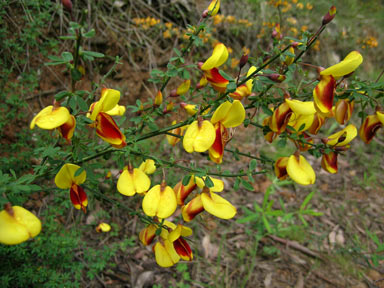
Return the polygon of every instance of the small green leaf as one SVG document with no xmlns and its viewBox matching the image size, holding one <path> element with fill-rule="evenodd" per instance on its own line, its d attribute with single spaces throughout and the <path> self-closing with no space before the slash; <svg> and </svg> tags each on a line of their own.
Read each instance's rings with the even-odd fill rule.
<svg viewBox="0 0 384 288">
<path fill-rule="evenodd" d="M 80 169 L 77 169 L 74 175 L 74 177 L 80 176 L 80 174 L 84 171 L 86 170 L 82 167 L 78 168 Z"/>
<path fill-rule="evenodd" d="M 69 62 L 73 60 L 73 55 L 69 52 L 66 51 L 62 53 L 61 56 L 63 60 L 69 63 Z"/>
<path fill-rule="evenodd" d="M 69 91 L 62 91 L 58 93 L 55 95 L 55 100 L 59 101 L 60 100 L 61 100 L 65 97 L 71 94 Z"/>
<path fill-rule="evenodd" d="M 242 178 L 241 179 L 241 183 L 244 188 L 250 191 L 254 191 L 254 187 L 248 182 Z"/>
<path fill-rule="evenodd" d="M 91 38 L 95 36 L 96 34 L 95 29 L 92 29 L 82 35 L 85 37 L 86 38 Z"/>
<path fill-rule="evenodd" d="M 210 188 L 214 187 L 214 183 L 213 182 L 209 176 L 208 176 L 204 179 L 205 185 L 206 187 Z"/>
<path fill-rule="evenodd" d="M 232 93 L 230 92 L 235 92 L 237 87 L 236 83 L 234 82 L 229 82 L 227 86 L 227 92 Z"/>
<path fill-rule="evenodd" d="M 91 51 L 82 51 L 83 55 L 84 55 L 97 58 L 103 58 L 105 55 L 102 53 Z"/>
<path fill-rule="evenodd" d="M 241 179 L 242 178 L 238 177 L 236 179 L 233 187 L 235 191 L 238 191 L 240 185 Z"/>
<path fill-rule="evenodd" d="M 252 159 L 249 164 L 249 171 L 253 172 L 256 168 L 257 167 L 257 163 L 256 159 Z"/>
<path fill-rule="evenodd" d="M 191 175 L 187 175 L 183 177 L 182 184 L 183 186 L 187 186 L 192 176 Z"/>
</svg>

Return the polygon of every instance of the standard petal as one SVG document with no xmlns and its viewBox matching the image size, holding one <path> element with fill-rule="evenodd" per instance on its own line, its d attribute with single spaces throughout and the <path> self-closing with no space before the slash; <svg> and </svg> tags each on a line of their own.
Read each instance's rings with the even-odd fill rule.
<svg viewBox="0 0 384 288">
<path fill-rule="evenodd" d="M 290 126 L 294 128 L 296 132 L 297 131 L 298 131 L 302 132 L 307 130 L 312 126 L 315 116 L 315 114 L 303 115 L 299 115 L 295 113 L 292 113 L 289 119 L 288 124 Z"/>
<path fill-rule="evenodd" d="M 376 116 L 377 116 L 379 121 L 384 125 L 384 112 L 382 111 L 376 111 Z"/>
<path fill-rule="evenodd" d="M 305 102 L 297 100 L 289 99 L 285 99 L 285 101 L 293 112 L 298 115 L 312 115 L 316 113 L 316 110 L 313 101 L 307 101 Z"/>
<path fill-rule="evenodd" d="M 58 188 L 63 189 L 70 189 L 73 183 L 79 185 L 85 182 L 86 178 L 86 170 L 82 171 L 79 175 L 75 177 L 75 174 L 78 169 L 80 169 L 80 166 L 74 164 L 66 163 L 68 164 L 64 164 L 56 175 L 55 179 L 55 183 Z"/>
<path fill-rule="evenodd" d="M 133 171 L 131 174 L 128 170 L 127 167 L 125 167 L 119 178 L 117 182 L 117 190 L 122 194 L 128 196 L 132 196 L 136 194 L 133 177 Z"/>
<path fill-rule="evenodd" d="M 254 79 L 251 79 L 247 81 L 245 85 L 247 86 L 249 93 L 252 93 L 253 83 Z M 247 73 L 247 77 L 249 76 L 257 70 L 258 69 L 254 66 L 251 66 L 248 71 Z"/>
<path fill-rule="evenodd" d="M 150 217 L 155 216 L 162 219 L 167 218 L 172 215 L 175 211 L 177 206 L 177 202 L 176 198 L 175 193 L 172 188 L 168 186 L 164 187 L 160 185 L 155 185 L 157 186 L 152 187 L 144 197 L 142 205 L 144 213 Z"/>
<path fill-rule="evenodd" d="M 39 219 L 33 214 L 27 210 L 22 207 L 18 206 L 12 206 L 13 214 L 14 215 L 10 215 L 6 210 L 0 211 L 0 243 L 8 245 L 16 245 L 28 240 L 28 239 L 36 236 L 40 233 L 41 229 L 41 223 Z"/>
<path fill-rule="evenodd" d="M 220 0 L 212 0 L 210 4 L 207 9 L 210 13 L 211 16 L 215 16 L 218 12 L 220 7 Z"/>
<path fill-rule="evenodd" d="M 110 89 L 104 88 L 103 90 L 102 88 L 101 99 L 97 102 L 96 102 L 93 108 L 93 110 L 90 116 L 90 120 L 95 120 L 97 116 L 100 112 L 105 112 L 113 109 L 118 103 L 120 99 L 120 91 L 114 89 Z"/>
<path fill-rule="evenodd" d="M 356 70 L 361 63 L 363 62 L 363 58 L 361 54 L 357 51 L 352 51 L 339 63 L 332 66 L 322 71 L 321 71 L 320 75 L 331 75 L 336 78 L 344 76 L 349 74 Z"/>
<path fill-rule="evenodd" d="M 348 122 L 352 114 L 352 113 L 354 106 L 354 101 L 350 102 L 349 99 L 340 99 L 336 104 L 334 113 L 336 121 L 340 124 L 343 125 L 347 122 Z"/>
<path fill-rule="evenodd" d="M 35 125 L 36 125 L 42 129 L 50 130 L 53 129 L 57 128 L 65 123 L 69 120 L 70 116 L 70 114 L 67 108 L 63 107 L 54 108 L 53 106 L 48 106 L 39 112 L 34 118 L 31 122 L 30 127 L 32 129 L 33 129 Z"/>
<path fill-rule="evenodd" d="M 210 178 L 212 182 L 213 182 L 214 186 L 208 189 L 212 192 L 220 192 L 224 190 L 224 183 L 222 180 L 211 177 Z M 205 187 L 205 183 L 204 181 L 206 177 L 204 176 L 203 178 L 197 177 L 195 177 L 195 180 L 198 187 L 202 189 Z"/>
<path fill-rule="evenodd" d="M 189 79 L 187 80 L 186 80 L 181 84 L 178 86 L 176 91 L 177 95 L 182 95 L 188 92 L 190 88 L 191 82 Z"/>
<path fill-rule="evenodd" d="M 212 192 L 207 192 L 209 193 L 202 193 L 201 198 L 201 200 L 203 204 L 204 210 L 205 210 L 209 213 L 219 218 L 224 219 L 230 219 L 234 217 L 236 215 L 237 211 L 235 207 L 228 201 L 220 196 Z"/>
<path fill-rule="evenodd" d="M 188 127 L 183 139 L 183 145 L 185 149 L 188 153 L 197 152 L 205 152 L 211 147 L 214 142 L 216 135 L 214 127 L 209 121 L 205 120 L 201 122 L 200 126 L 198 125 L 198 121 L 195 121 Z"/>
<path fill-rule="evenodd" d="M 228 101 L 226 101 L 219 106 L 214 113 L 211 119 L 211 123 L 214 124 L 223 120 L 224 120 L 231 108 L 232 104 Z"/>
<path fill-rule="evenodd" d="M 106 111 L 105 113 L 111 116 L 123 116 L 126 110 L 125 106 L 120 105 L 116 105 L 115 107 L 110 110 Z"/>
<path fill-rule="evenodd" d="M 213 51 L 212 56 L 208 58 L 202 66 L 201 69 L 204 70 L 210 70 L 218 67 L 225 63 L 228 57 L 228 51 L 226 47 L 223 43 L 217 43 Z"/>
<path fill-rule="evenodd" d="M 295 155 L 291 155 L 288 160 L 287 167 L 287 172 L 291 179 L 297 183 L 303 185 L 307 185 L 314 184 L 315 182 L 316 176 L 314 171 L 310 164 L 307 161 L 301 154 L 298 159 Z"/>
<path fill-rule="evenodd" d="M 142 162 L 138 169 L 143 171 L 144 173 L 148 175 L 152 174 L 156 171 L 156 167 L 155 162 L 153 159 L 147 159 L 143 162 Z"/>
</svg>

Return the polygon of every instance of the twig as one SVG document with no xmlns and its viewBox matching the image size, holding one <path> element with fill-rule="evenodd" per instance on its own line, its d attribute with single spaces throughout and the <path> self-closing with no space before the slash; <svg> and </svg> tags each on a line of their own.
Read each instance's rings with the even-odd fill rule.
<svg viewBox="0 0 384 288">
<path fill-rule="evenodd" d="M 318 259 L 322 261 L 325 261 L 324 258 L 319 255 L 308 248 L 305 247 L 298 243 L 299 242 L 284 239 L 276 236 L 274 235 L 268 235 L 266 236 L 274 241 L 278 242 L 287 246 L 287 247 L 291 247 L 296 250 L 301 252 L 311 257 Z"/>
</svg>

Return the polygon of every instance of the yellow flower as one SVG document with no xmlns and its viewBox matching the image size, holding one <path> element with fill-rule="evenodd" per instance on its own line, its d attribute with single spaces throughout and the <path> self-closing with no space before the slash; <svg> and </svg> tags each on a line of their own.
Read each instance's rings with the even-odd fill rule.
<svg viewBox="0 0 384 288">
<path fill-rule="evenodd" d="M 55 107 L 51 105 L 46 107 L 37 114 L 32 120 L 30 124 L 30 129 L 33 129 L 36 125 L 42 129 L 51 130 L 59 127 L 67 122 L 70 118 L 70 114 L 67 108 L 63 107 Z"/>
<path fill-rule="evenodd" d="M 212 56 L 207 59 L 201 67 L 202 70 L 210 70 L 218 67 L 225 63 L 228 57 L 228 51 L 226 47 L 223 43 L 218 43 L 214 48 L 212 55 Z"/>
<path fill-rule="evenodd" d="M 14 245 L 19 244 L 26 241 L 30 238 L 37 236 L 41 230 L 41 223 L 39 219 L 33 214 L 27 210 L 22 207 L 18 206 L 12 206 L 9 204 L 5 204 L 5 210 L 0 212 L 0 243 L 8 245 Z"/>
<path fill-rule="evenodd" d="M 215 130 L 211 122 L 204 120 L 199 120 L 193 122 L 187 129 L 183 139 L 183 146 L 185 150 L 189 153 L 195 152 L 205 152 L 211 147 L 215 140 L 216 135 Z"/>
<path fill-rule="evenodd" d="M 314 170 L 304 157 L 301 155 L 295 156 L 297 155 L 291 155 L 288 160 L 286 169 L 288 174 L 292 180 L 299 184 L 303 185 L 307 185 L 314 184 L 316 179 L 316 176 Z"/>
<path fill-rule="evenodd" d="M 220 0 L 212 0 L 210 4 L 207 9 L 210 13 L 211 16 L 215 16 L 218 12 L 220 8 Z"/>
<path fill-rule="evenodd" d="M 154 173 L 156 170 L 156 168 L 155 161 L 151 159 L 147 159 L 143 162 L 142 162 L 138 169 L 142 170 L 145 174 L 149 175 Z"/>
<path fill-rule="evenodd" d="M 122 194 L 128 196 L 132 196 L 137 193 L 141 194 L 147 192 L 150 187 L 151 182 L 149 178 L 143 170 L 138 168 L 134 168 L 130 165 L 124 167 L 123 171 L 120 176 L 117 183 L 117 190 Z"/>
<path fill-rule="evenodd" d="M 99 232 L 109 232 L 111 230 L 111 226 L 108 224 L 103 222 L 101 223 L 96 227 L 96 231 Z"/>
<path fill-rule="evenodd" d="M 170 186 L 166 186 L 165 181 L 160 185 L 156 185 L 150 189 L 143 199 L 142 206 L 143 210 L 146 215 L 151 217 L 156 216 L 162 219 L 167 218 L 172 215 L 175 211 L 177 206 L 177 202 L 174 190 Z"/>
</svg>

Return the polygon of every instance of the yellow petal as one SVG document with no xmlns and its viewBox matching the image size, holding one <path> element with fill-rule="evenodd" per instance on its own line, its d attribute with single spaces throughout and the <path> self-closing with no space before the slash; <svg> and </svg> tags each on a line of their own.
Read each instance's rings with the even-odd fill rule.
<svg viewBox="0 0 384 288">
<path fill-rule="evenodd" d="M 176 197 L 174 192 L 171 187 L 167 186 L 162 189 L 160 185 L 155 185 L 157 186 L 152 187 L 145 196 L 142 203 L 143 210 L 145 214 L 151 217 L 156 216 L 163 219 L 167 218 L 175 212 L 177 205 Z"/>
<path fill-rule="evenodd" d="M 40 233 L 41 229 L 41 223 L 39 219 L 33 214 L 27 210 L 22 207 L 18 206 L 13 206 L 12 209 L 14 213 L 12 217 L 6 210 L 0 211 L 0 243 L 8 245 L 16 245 L 28 240 L 28 239 L 36 236 Z"/>
<path fill-rule="evenodd" d="M 203 211 L 204 211 L 204 208 L 201 200 L 201 196 L 199 193 L 197 196 L 190 201 L 184 206 L 182 208 L 182 215 L 183 219 L 185 222 L 189 222 L 195 218 L 196 216 L 197 215 Z"/>
<path fill-rule="evenodd" d="M 157 227 L 156 225 L 152 224 L 150 224 L 145 228 L 140 231 L 139 236 L 140 241 L 145 245 L 147 245 L 151 244 L 156 235 Z"/>
<path fill-rule="evenodd" d="M 63 107 L 60 107 L 53 109 L 53 106 L 50 106 L 46 107 L 37 114 L 33 119 L 30 124 L 30 129 L 33 129 L 35 125 L 36 125 L 42 129 L 44 129 L 49 130 L 54 129 L 62 125 L 68 121 L 70 117 L 70 114 L 67 108 Z"/>
<path fill-rule="evenodd" d="M 82 171 L 79 175 L 75 177 L 75 174 L 78 169 L 80 169 L 80 166 L 73 164 L 68 163 L 63 165 L 57 174 L 55 178 L 55 183 L 58 188 L 63 189 L 70 189 L 73 183 L 79 185 L 85 182 L 86 178 L 86 170 Z"/>
<path fill-rule="evenodd" d="M 232 104 L 228 101 L 227 101 L 221 104 L 216 110 L 211 119 L 212 124 L 214 124 L 218 122 L 222 122 L 223 126 L 227 128 L 236 127 L 242 124 L 245 118 L 245 110 L 242 104 L 239 100 L 234 100 Z"/>
<path fill-rule="evenodd" d="M 199 128 L 198 121 L 194 121 L 187 129 L 183 139 L 183 146 L 185 150 L 189 153 L 195 152 L 205 152 L 211 147 L 214 142 L 216 135 L 215 129 L 211 122 L 203 120 Z"/>
<path fill-rule="evenodd" d="M 218 12 L 220 7 L 220 0 L 212 0 L 210 4 L 207 9 L 210 13 L 211 16 L 215 16 Z"/>
<path fill-rule="evenodd" d="M 246 83 L 245 83 L 250 93 L 252 92 L 253 84 L 254 79 L 249 79 L 251 80 L 246 81 Z M 257 70 L 258 69 L 254 66 L 251 66 L 248 71 L 247 73 L 247 77 Z"/>
<path fill-rule="evenodd" d="M 202 193 L 201 198 L 201 200 L 203 204 L 204 210 L 205 210 L 209 213 L 219 218 L 224 219 L 229 219 L 233 218 L 236 214 L 237 210 L 236 209 L 230 202 L 218 195 L 212 192 L 208 192 L 210 193 Z"/>
<path fill-rule="evenodd" d="M 112 89 L 103 89 L 101 99 L 97 102 L 95 104 L 92 112 L 90 118 L 91 120 L 95 120 L 97 115 L 101 112 L 105 112 L 113 109 L 118 103 L 120 99 L 120 91 Z"/>
<path fill-rule="evenodd" d="M 285 101 L 293 112 L 298 115 L 309 115 L 317 113 L 313 101 L 309 101 L 305 102 L 297 100 L 289 99 L 285 99 Z"/>
<path fill-rule="evenodd" d="M 376 115 L 381 123 L 384 125 L 384 112 L 380 111 L 376 111 Z"/>
<path fill-rule="evenodd" d="M 188 92 L 190 87 L 191 82 L 188 78 L 188 80 L 185 80 L 182 84 L 181 83 L 178 87 L 176 91 L 177 95 L 182 95 Z"/>
<path fill-rule="evenodd" d="M 104 223 L 100 223 L 96 228 L 96 231 L 99 232 L 109 232 L 111 230 L 111 226 L 109 224 L 102 222 Z"/>
<path fill-rule="evenodd" d="M 226 47 L 223 43 L 217 43 L 213 51 L 212 56 L 208 58 L 202 66 L 201 69 L 204 70 L 210 70 L 218 67 L 225 63 L 228 57 L 228 51 Z"/>
<path fill-rule="evenodd" d="M 328 140 L 327 144 L 333 146 L 335 145 L 338 146 L 344 146 L 351 142 L 357 135 L 357 128 L 352 124 L 351 124 L 346 127 L 340 131 L 335 133 L 328 137 L 329 141 Z"/>
<path fill-rule="evenodd" d="M 162 267 L 170 267 L 177 263 L 180 259 L 180 257 L 176 252 L 174 248 L 172 243 L 168 240 L 163 240 L 163 243 L 157 242 L 154 247 L 155 257 L 157 264 Z"/>
<path fill-rule="evenodd" d="M 312 125 L 315 118 L 315 114 L 305 115 L 297 115 L 296 113 L 292 113 L 289 119 L 288 125 L 293 127 L 296 131 L 298 131 L 302 132 L 308 130 Z"/>
<path fill-rule="evenodd" d="M 363 58 L 361 54 L 357 51 L 352 51 L 339 63 L 332 66 L 322 71 L 321 71 L 320 75 L 331 75 L 336 78 L 344 76 L 349 74 L 357 69 L 359 65 L 363 62 Z"/>
<path fill-rule="evenodd" d="M 210 178 L 214 185 L 214 186 L 210 188 L 210 191 L 213 192 L 219 192 L 223 191 L 224 187 L 224 183 L 222 180 L 211 177 Z M 204 181 L 206 177 L 201 178 L 199 177 L 195 177 L 195 181 L 198 187 L 201 188 L 201 189 L 205 187 L 205 183 Z"/>
<path fill-rule="evenodd" d="M 147 159 L 143 162 L 142 162 L 138 169 L 141 170 L 148 175 L 151 174 L 153 174 L 156 170 L 156 168 L 155 161 L 151 159 Z"/>
<path fill-rule="evenodd" d="M 125 106 L 120 105 L 116 105 L 115 107 L 110 110 L 106 111 L 105 113 L 111 116 L 123 116 L 126 110 Z"/>
<path fill-rule="evenodd" d="M 117 190 L 122 194 L 128 196 L 132 196 L 136 194 L 137 193 L 143 193 L 147 191 L 150 187 L 151 182 L 148 176 L 141 170 L 136 168 L 134 169 L 130 172 L 127 167 L 125 167 L 117 182 Z"/>
<path fill-rule="evenodd" d="M 302 155 L 299 156 L 299 160 L 295 155 L 291 155 L 288 160 L 287 167 L 287 172 L 291 179 L 297 183 L 303 185 L 307 185 L 314 184 L 315 182 L 316 176 L 314 171 L 310 164 L 307 161 Z"/>
</svg>

